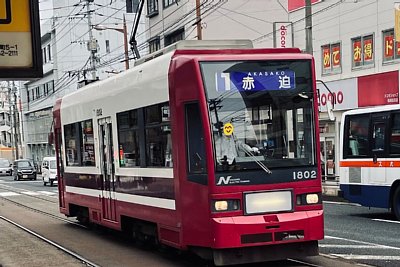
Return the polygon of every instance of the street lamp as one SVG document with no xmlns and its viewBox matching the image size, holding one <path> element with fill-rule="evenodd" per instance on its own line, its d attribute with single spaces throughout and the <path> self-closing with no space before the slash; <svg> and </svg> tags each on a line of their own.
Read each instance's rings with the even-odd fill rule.
<svg viewBox="0 0 400 267">
<path fill-rule="evenodd" d="M 114 30 L 123 33 L 124 37 L 124 41 L 125 59 L 125 68 L 126 70 L 129 69 L 129 60 L 128 47 L 127 34 L 127 30 L 125 16 L 123 18 L 123 26 L 122 30 L 121 28 L 108 27 L 104 25 L 95 25 L 93 28 L 96 30 L 102 31 L 103 30 Z"/>
</svg>

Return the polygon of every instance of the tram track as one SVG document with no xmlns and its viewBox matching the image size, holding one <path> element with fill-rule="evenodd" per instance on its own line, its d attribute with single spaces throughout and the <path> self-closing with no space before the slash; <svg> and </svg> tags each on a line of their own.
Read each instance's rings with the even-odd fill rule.
<svg viewBox="0 0 400 267">
<path fill-rule="evenodd" d="M 100 267 L 100 265 L 98 265 L 87 259 L 81 255 L 78 254 L 59 244 L 41 235 L 23 226 L 14 221 L 7 218 L 3 216 L 0 216 L 0 219 L 16 227 L 17 227 L 25 232 L 30 234 L 43 241 L 71 256 L 78 260 L 87 266 L 96 267 Z"/>
</svg>

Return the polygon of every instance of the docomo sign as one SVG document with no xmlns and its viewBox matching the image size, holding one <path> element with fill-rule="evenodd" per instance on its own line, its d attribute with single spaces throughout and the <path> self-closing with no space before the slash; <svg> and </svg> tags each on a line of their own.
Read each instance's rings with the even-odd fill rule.
<svg viewBox="0 0 400 267">
<path fill-rule="evenodd" d="M 319 101 L 319 105 L 324 106 L 326 106 L 327 102 L 328 101 L 329 101 L 334 105 L 338 104 L 342 104 L 344 99 L 344 96 L 342 91 L 337 91 L 339 92 L 326 93 L 322 93 L 320 96 Z"/>
<path fill-rule="evenodd" d="M 274 43 L 274 47 L 282 48 L 293 47 L 292 34 L 292 23 L 290 22 L 274 22 L 273 27 Z"/>
</svg>

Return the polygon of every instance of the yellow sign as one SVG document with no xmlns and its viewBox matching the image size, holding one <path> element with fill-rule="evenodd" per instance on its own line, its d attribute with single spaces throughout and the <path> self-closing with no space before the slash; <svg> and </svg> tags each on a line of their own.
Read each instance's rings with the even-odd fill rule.
<svg viewBox="0 0 400 267">
<path fill-rule="evenodd" d="M 234 128 L 232 124 L 230 123 L 225 123 L 223 129 L 224 134 L 227 136 L 229 136 L 233 134 Z"/>
<path fill-rule="evenodd" d="M 29 0 L 0 0 L 0 32 L 30 32 L 30 11 Z"/>
<path fill-rule="evenodd" d="M 12 69 L 19 68 L 23 68 L 27 69 L 34 67 L 34 56 L 32 35 L 31 14 L 32 16 L 31 5 L 34 0 L 0 0 L 0 68 Z"/>
<path fill-rule="evenodd" d="M 394 26 L 395 38 L 396 42 L 400 42 L 400 3 L 396 3 L 394 4 L 395 14 L 395 28 Z"/>
</svg>

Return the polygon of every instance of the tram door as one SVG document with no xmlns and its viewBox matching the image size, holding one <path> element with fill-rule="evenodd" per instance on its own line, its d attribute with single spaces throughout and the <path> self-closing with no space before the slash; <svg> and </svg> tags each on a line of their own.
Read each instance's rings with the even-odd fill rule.
<svg viewBox="0 0 400 267">
<path fill-rule="evenodd" d="M 116 221 L 115 189 L 115 174 L 113 149 L 112 136 L 112 127 L 111 118 L 103 118 L 98 121 L 99 130 L 100 152 L 100 160 L 102 172 L 102 210 L 103 218 L 109 220 Z"/>
</svg>

